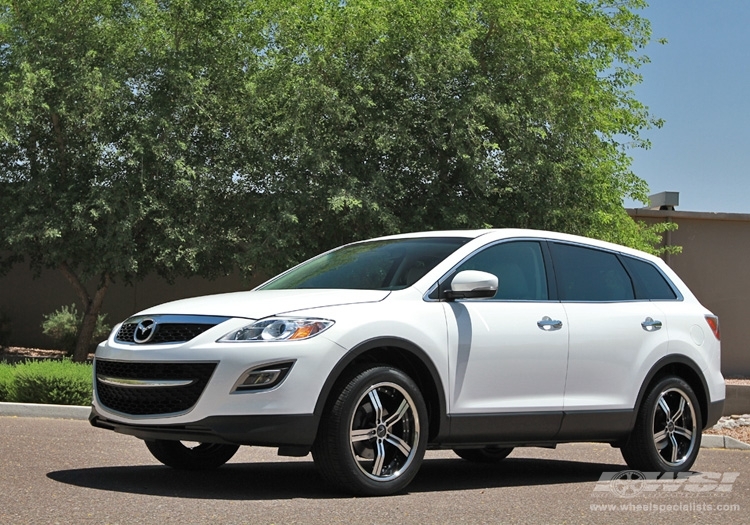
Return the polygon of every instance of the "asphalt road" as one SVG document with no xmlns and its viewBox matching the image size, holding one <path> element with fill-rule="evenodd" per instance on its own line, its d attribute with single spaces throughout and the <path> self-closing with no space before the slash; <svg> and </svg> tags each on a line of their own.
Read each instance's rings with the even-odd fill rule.
<svg viewBox="0 0 750 525">
<path fill-rule="evenodd" d="M 532 448 L 518 449 L 499 465 L 475 465 L 459 459 L 449 451 L 429 452 L 418 476 L 405 494 L 380 498 L 354 498 L 334 492 L 318 475 L 310 458 L 281 458 L 271 449 L 243 447 L 228 465 L 208 473 L 184 473 L 159 465 L 138 439 L 90 427 L 86 421 L 0 416 L 0 524 L 171 524 L 216 523 L 220 524 L 359 523 L 445 524 L 512 523 L 702 523 L 745 524 L 750 522 L 750 451 L 702 449 L 694 469 L 704 475 L 664 483 L 636 480 L 627 484 L 610 483 L 611 473 L 627 470 L 618 451 L 600 444 L 571 444 L 552 450 Z"/>
</svg>

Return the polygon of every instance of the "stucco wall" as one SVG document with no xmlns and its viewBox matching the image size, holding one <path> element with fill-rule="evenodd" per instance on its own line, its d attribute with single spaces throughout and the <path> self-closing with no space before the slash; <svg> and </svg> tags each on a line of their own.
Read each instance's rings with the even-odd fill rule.
<svg viewBox="0 0 750 525">
<path fill-rule="evenodd" d="M 43 315 L 48 314 L 67 304 L 76 303 L 80 313 L 81 309 L 72 287 L 60 272 L 45 271 L 35 280 L 28 268 L 17 264 L 6 276 L 0 278 L 0 312 L 10 317 L 12 334 L 9 345 L 42 348 L 54 348 L 54 342 L 42 333 L 40 326 L 43 321 Z M 210 281 L 201 278 L 179 279 L 172 285 L 154 275 L 132 286 L 116 283 L 109 288 L 102 310 L 106 314 L 110 327 L 136 312 L 151 306 L 173 300 L 194 296 L 250 289 L 259 283 L 246 281 L 237 276 L 229 276 Z"/>
<path fill-rule="evenodd" d="M 668 263 L 687 284 L 705 306 L 720 317 L 722 336 L 722 370 L 727 377 L 750 377 L 750 248 L 750 214 L 719 214 L 673 211 L 627 210 L 635 218 L 648 222 L 673 221 L 679 223 L 679 230 L 669 233 L 666 242 L 683 247 L 683 253 L 666 257 Z M 18 265 L 5 277 L 0 278 L 0 310 L 11 317 L 12 327 L 11 345 L 50 348 L 52 343 L 41 331 L 42 316 L 76 300 L 71 286 L 59 272 L 46 272 L 38 279 L 34 279 L 26 267 Z M 108 315 L 108 321 L 113 324 L 144 308 L 167 301 L 192 296 L 248 289 L 258 283 L 246 282 L 234 275 L 212 281 L 196 278 L 179 280 L 172 286 L 155 276 L 133 286 L 118 284 L 112 286 L 105 301 L 104 310 Z"/>
<path fill-rule="evenodd" d="M 639 210 L 628 210 L 636 220 L 641 219 L 647 222 L 675 221 L 679 227 L 677 231 L 669 233 L 665 241 L 670 244 L 682 246 L 683 250 L 681 254 L 665 256 L 666 261 L 691 289 L 703 305 L 719 316 L 722 341 L 722 372 L 729 377 L 750 377 L 750 277 L 750 214 L 698 213 L 694 212 Z"/>
</svg>

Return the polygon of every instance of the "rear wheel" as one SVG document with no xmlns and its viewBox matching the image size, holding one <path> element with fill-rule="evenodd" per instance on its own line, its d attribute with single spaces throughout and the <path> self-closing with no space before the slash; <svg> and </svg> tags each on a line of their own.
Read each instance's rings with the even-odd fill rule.
<svg viewBox="0 0 750 525">
<path fill-rule="evenodd" d="M 406 487 L 417 473 L 424 455 L 427 437 L 427 416 L 425 403 L 420 391 L 412 379 L 400 370 L 384 366 L 378 366 L 362 371 L 351 379 L 336 394 L 323 419 L 312 451 L 315 462 L 323 476 L 331 483 L 346 491 L 361 495 L 388 495 L 399 491 Z"/>
<path fill-rule="evenodd" d="M 483 448 L 465 448 L 453 449 L 454 453 L 463 459 L 471 462 L 482 463 L 496 463 L 501 461 L 507 457 L 513 450 L 513 447 L 508 447 L 488 446 Z"/>
<path fill-rule="evenodd" d="M 700 408 L 692 388 L 683 380 L 674 376 L 667 376 L 659 381 L 649 392 L 644 400 L 637 417 L 635 426 L 627 443 L 621 450 L 623 457 L 631 468 L 643 471 L 678 472 L 687 471 L 695 461 L 700 448 L 702 424 Z"/>
<path fill-rule="evenodd" d="M 154 457 L 162 463 L 173 468 L 185 470 L 207 470 L 217 468 L 226 463 L 238 450 L 239 446 L 223 444 L 207 443 L 196 443 L 166 440 L 145 441 L 147 447 Z"/>
</svg>

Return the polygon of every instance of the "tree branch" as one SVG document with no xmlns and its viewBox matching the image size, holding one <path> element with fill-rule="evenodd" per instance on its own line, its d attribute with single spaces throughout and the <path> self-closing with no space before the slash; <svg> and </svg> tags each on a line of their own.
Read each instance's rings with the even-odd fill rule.
<svg viewBox="0 0 750 525">
<path fill-rule="evenodd" d="M 65 142 L 59 116 L 55 111 L 51 115 L 54 134 L 60 157 L 61 174 L 64 176 L 67 170 L 67 164 L 65 158 Z"/>
<path fill-rule="evenodd" d="M 75 273 L 70 268 L 66 262 L 62 262 L 59 267 L 60 270 L 73 287 L 85 311 L 88 310 L 91 300 L 90 296 L 84 285 Z"/>
</svg>

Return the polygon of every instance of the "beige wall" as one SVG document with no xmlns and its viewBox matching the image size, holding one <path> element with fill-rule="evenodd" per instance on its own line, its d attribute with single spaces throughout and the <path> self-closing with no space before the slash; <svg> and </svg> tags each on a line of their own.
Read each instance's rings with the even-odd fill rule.
<svg viewBox="0 0 750 525">
<path fill-rule="evenodd" d="M 705 306 L 719 316 L 722 341 L 722 372 L 729 377 L 750 377 L 750 233 L 750 215 L 646 210 L 627 210 L 636 220 L 641 219 L 648 223 L 670 221 L 678 223 L 678 230 L 667 235 L 665 242 L 683 247 L 682 254 L 664 256 L 667 262 Z"/>
<path fill-rule="evenodd" d="M 686 283 L 704 305 L 720 317 L 723 349 L 722 370 L 729 377 L 750 377 L 750 229 L 750 215 L 641 210 L 628 210 L 635 218 L 650 222 L 670 220 L 679 224 L 679 229 L 669 234 L 667 243 L 683 246 L 683 253 L 666 257 L 668 263 Z M 38 279 L 33 279 L 27 268 L 19 265 L 6 276 L 0 279 L 0 310 L 11 317 L 12 331 L 11 345 L 50 348 L 52 343 L 41 331 L 42 315 L 76 301 L 71 287 L 59 272 L 46 272 Z M 144 308 L 171 300 L 198 295 L 248 289 L 254 285 L 234 276 L 209 281 L 197 278 L 178 280 L 173 286 L 154 276 L 134 286 L 113 285 L 103 305 L 109 322 L 113 324 Z"/>
<path fill-rule="evenodd" d="M 24 346 L 40 348 L 54 348 L 54 342 L 42 333 L 40 326 L 43 321 L 43 315 L 50 313 L 66 304 L 76 303 L 79 313 L 81 308 L 71 286 L 60 272 L 46 271 L 37 279 L 33 279 L 31 273 L 26 266 L 17 265 L 4 277 L 0 277 L 0 312 L 10 316 L 12 334 L 9 346 Z M 246 281 L 236 276 L 229 276 L 210 281 L 201 278 L 179 279 L 172 285 L 155 276 L 131 286 L 116 283 L 109 288 L 103 307 L 103 312 L 107 314 L 107 320 L 111 327 L 134 313 L 154 305 L 173 300 L 194 296 L 250 289 L 258 283 Z"/>
</svg>

